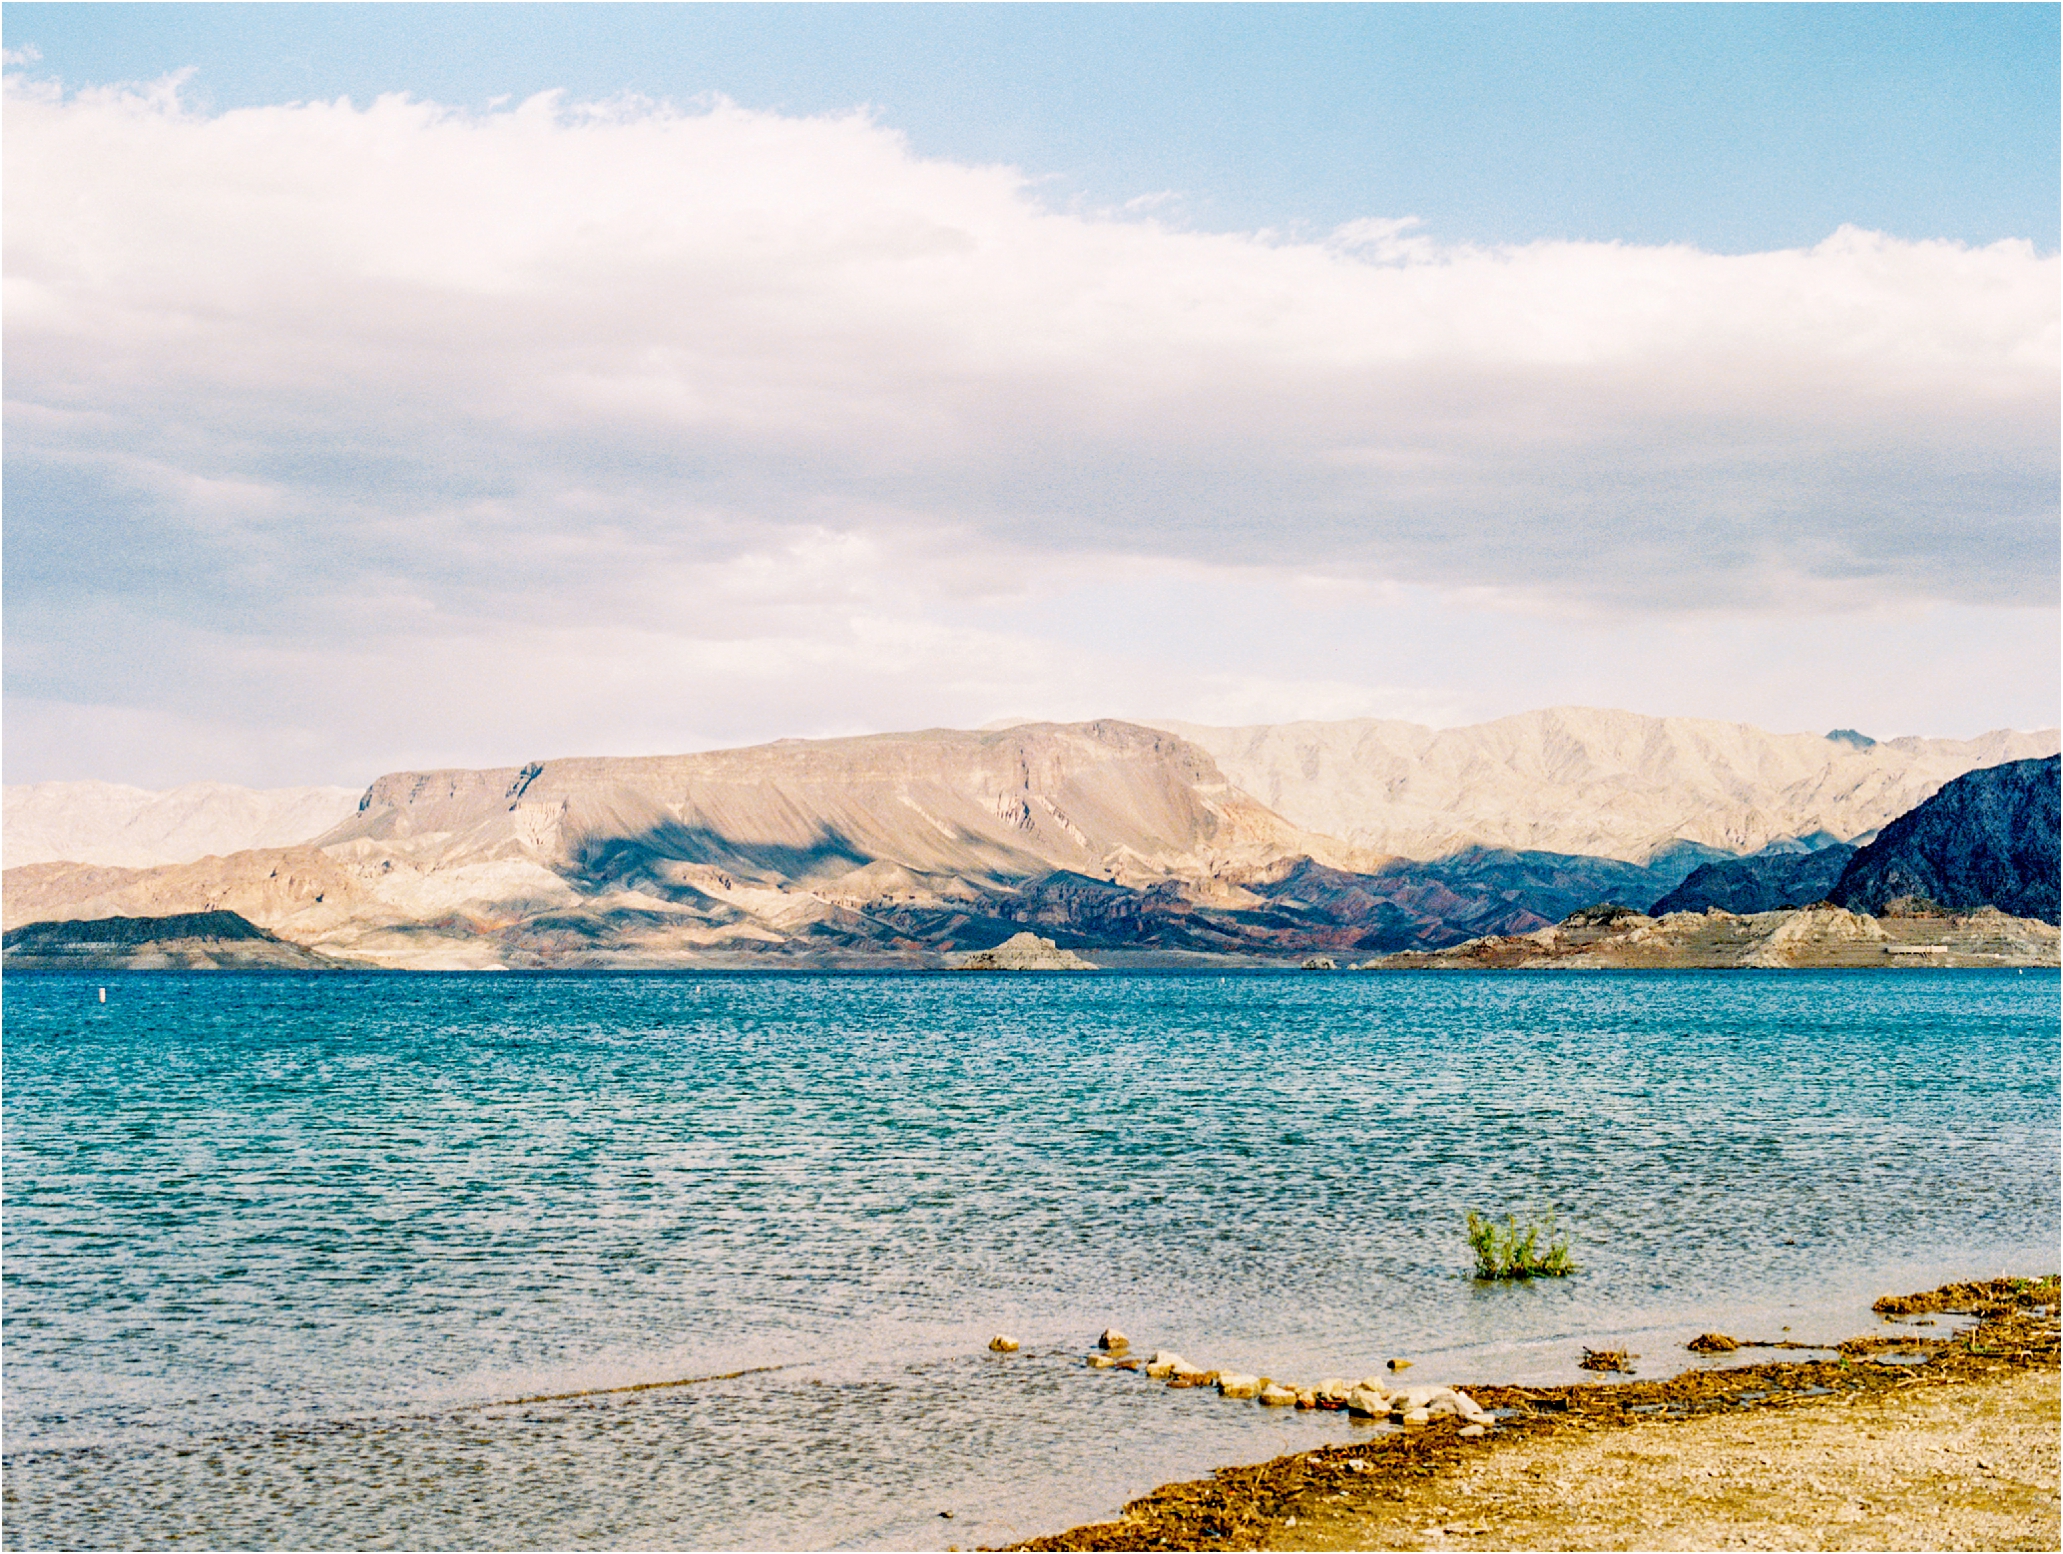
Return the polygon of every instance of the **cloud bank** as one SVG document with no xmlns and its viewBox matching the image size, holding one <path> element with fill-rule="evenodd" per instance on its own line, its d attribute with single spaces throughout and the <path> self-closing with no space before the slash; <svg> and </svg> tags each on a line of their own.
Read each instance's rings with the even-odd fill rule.
<svg viewBox="0 0 2063 1554">
<path fill-rule="evenodd" d="M 925 159 L 867 115 L 795 119 L 726 105 L 570 104 L 553 95 L 479 115 L 396 97 L 197 114 L 175 88 L 78 92 L 10 78 L 4 145 L 10 694 L 46 706 L 109 704 L 126 671 L 132 705 L 212 707 L 233 683 L 306 684 L 320 661 L 521 662 L 540 685 L 635 652 L 644 695 L 742 673 L 818 731 L 806 686 L 910 662 L 944 678 L 1038 638 L 993 628 L 1028 600 L 1059 601 L 1086 570 L 1196 576 L 1319 575 L 1473 601 L 1471 608 L 1645 620 L 1915 610 L 2053 611 L 2058 583 L 2058 262 L 2023 243 L 1904 242 L 1845 228 L 1812 249 L 1735 256 L 1613 244 L 1451 245 L 1401 220 L 1362 220 L 1319 240 L 1187 232 L 1140 213 L 1048 210 L 1021 172 Z M 1052 652 L 1055 682 L 1121 658 L 1154 660 L 1106 616 Z M 1381 684 L 1381 675 L 1306 667 L 1282 682 Z M 138 668 L 145 642 L 192 647 Z"/>
</svg>

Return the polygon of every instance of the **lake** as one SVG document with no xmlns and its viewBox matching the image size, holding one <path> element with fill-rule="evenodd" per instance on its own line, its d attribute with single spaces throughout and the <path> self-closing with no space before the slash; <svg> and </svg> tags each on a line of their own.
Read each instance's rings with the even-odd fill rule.
<svg viewBox="0 0 2063 1554">
<path fill-rule="evenodd" d="M 1631 1346 L 1649 1376 L 1692 1362 L 1680 1345 L 1699 1329 L 1834 1340 L 1869 1328 L 1872 1297 L 1961 1277 L 2054 1271 L 2059 1233 L 2059 980 L 2056 972 L 845 975 L 8 975 L 5 985 L 5 1545 L 940 1547 L 1023 1538 L 1108 1514 L 1157 1483 L 1363 1431 L 1342 1416 L 1261 1409 L 1081 1366 L 1106 1324 L 1204 1365 L 1311 1381 L 1412 1358 L 1412 1381 L 1573 1380 L 1582 1344 Z M 1579 1267 L 1568 1280 L 1478 1286 L 1461 1229 L 1467 1210 L 1557 1214 Z"/>
</svg>

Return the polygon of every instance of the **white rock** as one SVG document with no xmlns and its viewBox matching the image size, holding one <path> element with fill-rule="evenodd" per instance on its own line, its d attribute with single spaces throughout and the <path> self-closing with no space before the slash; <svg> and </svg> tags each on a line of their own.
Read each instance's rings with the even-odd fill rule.
<svg viewBox="0 0 2063 1554">
<path fill-rule="evenodd" d="M 1430 1416 L 1429 1411 L 1421 1407 L 1403 1412 L 1400 1417 L 1407 1424 L 1423 1424 L 1429 1422 Z"/>
<path fill-rule="evenodd" d="M 990 1340 L 988 1347 L 991 1351 L 999 1353 L 1012 1353 L 1019 1351 L 1020 1345 L 1018 1341 L 1006 1335 L 998 1334 Z"/>
<path fill-rule="evenodd" d="M 1458 1433 L 1458 1437 L 1466 1439 L 1479 1438 L 1487 1433 L 1486 1425 L 1479 1423 L 1472 1423 L 1464 1426 Z"/>
<path fill-rule="evenodd" d="M 1145 1374 L 1156 1379 L 1164 1378 L 1180 1370 L 1190 1369 L 1189 1362 L 1177 1353 L 1169 1351 L 1156 1351 L 1148 1359 L 1145 1366 Z"/>
<path fill-rule="evenodd" d="M 1124 1334 L 1113 1328 L 1106 1328 L 1098 1339 L 1098 1347 L 1107 1352 L 1114 1352 L 1130 1349 L 1129 1339 Z"/>
<path fill-rule="evenodd" d="M 1260 1389 L 1260 1380 L 1257 1376 L 1234 1373 L 1221 1373 L 1217 1385 L 1221 1395 L 1228 1398 L 1245 1399 L 1255 1398 Z"/>
<path fill-rule="evenodd" d="M 1298 1402 L 1298 1394 L 1294 1389 L 1278 1384 L 1271 1384 L 1258 1391 L 1257 1399 L 1260 1404 L 1271 1407 L 1293 1406 Z"/>
<path fill-rule="evenodd" d="M 1355 1387 L 1347 1393 L 1345 1400 L 1347 1410 L 1352 1416 L 1370 1418 L 1386 1417 L 1391 1412 L 1390 1401 L 1386 1396 L 1361 1387 Z"/>
</svg>

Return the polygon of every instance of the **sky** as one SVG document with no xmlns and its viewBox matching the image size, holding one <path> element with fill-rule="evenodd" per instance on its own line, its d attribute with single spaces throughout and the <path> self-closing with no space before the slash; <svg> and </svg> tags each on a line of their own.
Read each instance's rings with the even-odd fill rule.
<svg viewBox="0 0 2063 1554">
<path fill-rule="evenodd" d="M 6 780 L 361 784 L 386 769 L 663 751 L 1029 717 L 1261 722 L 1372 716 L 1454 725 L 1563 702 L 1888 737 L 2058 722 L 2058 8 L 2051 6 L 5 5 L 3 748 Z"/>
</svg>

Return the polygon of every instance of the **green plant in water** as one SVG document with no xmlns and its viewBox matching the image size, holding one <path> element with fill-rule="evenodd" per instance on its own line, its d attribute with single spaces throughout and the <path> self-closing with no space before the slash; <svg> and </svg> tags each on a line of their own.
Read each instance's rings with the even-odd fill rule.
<svg viewBox="0 0 2063 1554">
<path fill-rule="evenodd" d="M 1556 1236 L 1554 1215 L 1520 1224 L 1514 1215 L 1508 1215 L 1502 1223 L 1469 1210 L 1467 1217 L 1467 1236 L 1476 1260 L 1476 1278 L 1484 1280 L 1517 1279 L 1564 1276 L 1574 1271 L 1567 1236 Z"/>
</svg>

